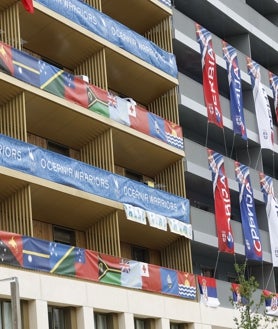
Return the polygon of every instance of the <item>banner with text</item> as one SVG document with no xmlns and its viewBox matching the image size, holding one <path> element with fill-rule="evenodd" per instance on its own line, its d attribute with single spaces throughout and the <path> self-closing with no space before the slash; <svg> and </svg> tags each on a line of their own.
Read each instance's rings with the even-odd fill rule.
<svg viewBox="0 0 278 329">
<path fill-rule="evenodd" d="M 67 18 L 108 41 L 127 51 L 150 64 L 174 77 L 177 77 L 177 68 L 175 56 L 171 53 L 167 52 L 159 47 L 154 43 L 141 35 L 101 12 L 82 1 L 76 0 L 61 0 L 57 1 L 49 0 L 35 0 L 39 3 Z"/>
<path fill-rule="evenodd" d="M 274 194 L 273 183 L 272 178 L 268 176 L 263 173 L 260 173 L 260 180 L 261 190 L 263 193 L 266 206 L 266 211 L 268 223 L 270 242 L 271 251 L 272 257 L 272 263 L 274 267 L 278 267 L 278 210 L 278 201 Z"/>
<path fill-rule="evenodd" d="M 230 253 L 234 254 L 234 242 L 232 230 L 230 223 L 231 218 L 231 207 L 230 192 L 227 178 L 225 173 L 224 164 L 224 157 L 218 153 L 208 149 L 208 158 L 209 168 L 212 173 L 213 191 L 214 197 L 215 213 L 216 227 L 218 239 L 218 245 L 219 251 Z"/>
<path fill-rule="evenodd" d="M 248 167 L 235 161 L 235 171 L 236 179 L 239 185 L 239 194 L 240 210 L 242 225 L 244 239 L 245 245 L 245 255 L 248 260 L 253 260 L 262 261 L 262 248 L 260 234 L 258 226 L 254 199 L 253 194 L 253 190 L 250 179 L 249 171 Z"/>
<path fill-rule="evenodd" d="M 271 109 L 266 91 L 261 82 L 260 69 L 259 65 L 250 58 L 247 58 L 247 62 L 249 77 L 250 75 L 253 91 L 253 95 L 255 106 L 256 116 L 259 134 L 260 144 L 261 144 L 261 148 L 265 149 L 269 149 L 273 151 L 274 145 L 274 139 L 273 122 L 272 118 Z"/>
<path fill-rule="evenodd" d="M 236 50 L 230 45 L 223 41 L 223 56 L 226 61 L 230 94 L 230 104 L 231 118 L 233 123 L 233 127 L 234 133 L 239 135 L 245 140 L 247 140 L 246 128 L 245 123 L 243 104 L 243 100 L 241 80 L 241 75 L 238 63 L 237 54 Z"/>
<path fill-rule="evenodd" d="M 203 73 L 203 88 L 205 104 L 207 109 L 208 122 L 212 123 L 222 128 L 223 128 L 223 119 L 218 88 L 217 69 L 215 54 L 212 45 L 212 37 L 210 32 L 196 23 L 196 32 L 197 40 L 200 46 L 201 56 L 202 69 Z"/>
<path fill-rule="evenodd" d="M 271 72 L 269 72 L 270 86 L 272 90 L 273 94 L 274 106 L 276 117 L 276 121 L 278 124 L 278 76 L 274 74 Z"/>
<path fill-rule="evenodd" d="M 149 187 L 142 183 L 134 181 L 76 160 L 70 158 L 6 136 L 0 134 L 0 166 L 2 166 L 13 169 L 58 183 L 72 187 L 109 199 L 119 202 L 128 204 L 163 215 L 168 217 L 172 217 L 185 223 L 189 223 L 189 200 L 160 190 Z"/>
</svg>

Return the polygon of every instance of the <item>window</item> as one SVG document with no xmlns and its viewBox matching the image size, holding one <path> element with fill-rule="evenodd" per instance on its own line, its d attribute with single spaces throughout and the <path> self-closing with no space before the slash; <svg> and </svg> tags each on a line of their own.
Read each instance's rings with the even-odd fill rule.
<svg viewBox="0 0 278 329">
<path fill-rule="evenodd" d="M 13 329 L 12 312 L 12 310 L 11 301 L 7 300 L 0 300 L 0 329 Z M 29 318 L 25 315 L 28 313 L 24 311 L 24 306 L 26 306 L 27 305 L 23 303 L 25 302 L 23 301 L 20 302 L 21 308 L 21 315 L 22 329 L 24 328 L 24 324 L 25 322 L 28 323 L 27 319 Z"/>
<path fill-rule="evenodd" d="M 48 306 L 48 317 L 49 329 L 71 329 L 72 325 L 71 324 L 71 308 L 64 308 L 60 307 Z"/>
<path fill-rule="evenodd" d="M 53 226 L 53 240 L 56 242 L 65 244 L 73 246 L 76 244 L 75 233 L 75 231 L 67 228 L 57 226 Z"/>
<path fill-rule="evenodd" d="M 134 318 L 134 325 L 135 329 L 153 329 L 154 327 L 154 320 L 152 319 L 135 318 Z"/>
<path fill-rule="evenodd" d="M 95 329 L 111 329 L 115 328 L 114 323 L 114 319 L 113 314 L 107 313 L 96 313 L 94 314 L 95 324 Z"/>
<path fill-rule="evenodd" d="M 149 263 L 149 253 L 148 249 L 142 247 L 136 246 L 132 246 L 131 249 L 132 255 L 132 259 L 138 261 Z"/>
<path fill-rule="evenodd" d="M 170 329 L 186 329 L 187 327 L 187 325 L 183 323 L 170 323 Z"/>
<path fill-rule="evenodd" d="M 201 266 L 201 271 L 203 276 L 210 277 L 214 277 L 214 268 L 206 266 Z"/>
<path fill-rule="evenodd" d="M 54 152 L 67 156 L 69 156 L 69 149 L 68 147 L 52 141 L 49 141 L 48 139 L 47 144 L 47 149 Z"/>
<path fill-rule="evenodd" d="M 142 182 L 143 178 L 144 177 L 140 174 L 134 172 L 127 169 L 125 171 L 125 177 L 126 177 L 133 180 L 137 181 Z"/>
</svg>

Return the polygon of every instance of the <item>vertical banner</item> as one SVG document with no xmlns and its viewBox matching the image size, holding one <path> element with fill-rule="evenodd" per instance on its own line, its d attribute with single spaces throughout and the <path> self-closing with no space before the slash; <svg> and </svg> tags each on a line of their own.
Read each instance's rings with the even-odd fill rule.
<svg viewBox="0 0 278 329">
<path fill-rule="evenodd" d="M 231 118 L 233 123 L 233 127 L 234 133 L 240 135 L 242 139 L 247 140 L 246 128 L 245 123 L 243 105 L 243 100 L 241 80 L 241 75 L 238 63 L 237 54 L 235 49 L 224 41 L 222 42 L 223 48 L 223 56 L 226 61 L 230 94 L 230 104 Z"/>
<path fill-rule="evenodd" d="M 245 249 L 246 259 L 253 260 L 262 261 L 262 249 L 259 228 L 258 229 L 257 218 L 253 194 L 253 190 L 251 184 L 248 167 L 235 161 L 235 171 L 236 179 L 239 185 L 239 197 L 242 226 L 245 245 Z"/>
<path fill-rule="evenodd" d="M 250 58 L 247 58 L 248 73 L 251 78 L 252 87 L 253 89 L 253 96 L 255 105 L 255 109 L 260 141 L 261 148 L 265 149 L 269 149 L 273 151 L 274 143 L 273 121 L 272 118 L 271 110 L 267 94 L 261 82 L 260 69 L 259 65 Z"/>
<path fill-rule="evenodd" d="M 196 32 L 197 40 L 200 46 L 201 56 L 203 75 L 203 87 L 205 104 L 207 109 L 208 121 L 222 128 L 223 128 L 223 122 L 222 111 L 220 101 L 218 88 L 217 69 L 215 54 L 212 45 L 212 37 L 210 32 L 196 23 Z"/>
<path fill-rule="evenodd" d="M 275 75 L 271 72 L 269 72 L 270 86 L 272 90 L 273 94 L 274 102 L 274 107 L 276 115 L 276 121 L 278 124 L 278 76 Z"/>
<path fill-rule="evenodd" d="M 231 225 L 230 224 L 231 208 L 230 193 L 228 185 L 228 181 L 225 173 L 224 164 L 224 160 L 223 156 L 209 149 L 208 150 L 208 159 L 209 167 L 212 173 L 213 189 L 214 197 L 215 213 L 216 227 L 218 239 L 218 243 L 219 251 L 230 253 L 234 254 L 234 242 Z"/>
<path fill-rule="evenodd" d="M 270 244 L 272 256 L 272 262 L 274 267 L 278 267 L 278 238 L 277 240 L 278 234 L 278 200 L 274 197 L 273 182 L 271 177 L 267 176 L 263 173 L 260 173 L 260 180 L 261 190 L 263 193 L 266 206 L 266 211 L 268 223 L 269 230 Z"/>
</svg>

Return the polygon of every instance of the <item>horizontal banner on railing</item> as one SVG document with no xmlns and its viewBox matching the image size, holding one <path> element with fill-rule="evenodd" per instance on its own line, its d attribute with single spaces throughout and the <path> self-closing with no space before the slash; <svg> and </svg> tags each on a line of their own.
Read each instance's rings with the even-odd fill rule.
<svg viewBox="0 0 278 329">
<path fill-rule="evenodd" d="M 0 42 L 0 69 L 22 81 L 26 82 L 57 96 L 68 100 L 99 114 L 151 136 L 179 149 L 183 149 L 183 136 L 181 126 L 164 119 L 155 114 L 148 111 L 130 98 L 123 98 L 116 96 L 109 92 L 86 82 L 80 77 L 72 74 L 43 61 L 33 57 L 26 53 L 13 48 L 6 44 Z"/>
<path fill-rule="evenodd" d="M 148 186 L 144 184 L 104 170 L 73 159 L 6 136 L 0 134 L 0 165 L 65 185 L 112 200 L 133 205 L 152 212 L 177 219 L 185 223 L 189 223 L 189 200 Z"/>
<path fill-rule="evenodd" d="M 0 246 L 1 256 L 0 263 L 35 270 L 68 276 L 125 287 L 138 289 L 177 296 L 183 298 L 192 299 L 196 299 L 196 285 L 195 276 L 189 273 L 161 267 L 156 265 L 141 262 L 108 255 L 85 249 L 39 239 L 12 233 L 0 231 Z"/>
<path fill-rule="evenodd" d="M 149 40 L 103 13 L 78 0 L 35 0 L 38 2 L 94 33 L 145 61 L 172 76 L 177 78 L 177 68 L 175 56 L 171 53 L 165 51 Z"/>
</svg>

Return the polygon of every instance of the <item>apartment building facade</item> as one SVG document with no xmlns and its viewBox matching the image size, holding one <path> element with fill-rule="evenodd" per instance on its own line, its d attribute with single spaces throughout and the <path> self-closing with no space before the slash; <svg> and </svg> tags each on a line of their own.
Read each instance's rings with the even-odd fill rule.
<svg viewBox="0 0 278 329">
<path fill-rule="evenodd" d="M 268 72 L 277 73 L 277 33 L 278 5 L 270 0 L 261 5 L 259 1 L 190 1 L 144 0 L 140 1 L 78 0 L 59 1 L 41 0 L 33 1 L 34 13 L 29 13 L 18 0 L 2 0 L 0 5 L 1 51 L 0 59 L 1 171 L 0 233 L 1 243 L 1 323 L 3 328 L 12 328 L 9 279 L 17 278 L 20 300 L 21 318 L 16 321 L 24 328 L 141 329 L 232 328 L 235 312 L 230 302 L 231 283 L 235 278 L 233 262 L 245 260 L 244 242 L 239 209 L 239 191 L 234 172 L 234 159 L 249 166 L 263 250 L 261 262 L 248 262 L 248 268 L 260 283 L 260 288 L 275 291 L 278 280 L 272 261 L 265 203 L 260 187 L 259 173 L 263 172 L 273 177 L 274 191 L 278 191 L 277 176 L 277 124 L 274 116 L 275 98 L 269 85 Z M 213 187 L 207 154 L 208 147 L 223 155 L 231 193 L 232 214 L 231 221 L 235 244 L 235 254 L 219 252 L 214 213 Z M 211 32 L 216 59 L 220 100 L 223 112 L 223 129 L 208 123 L 202 80 L 202 58 L 196 34 L 196 22 Z M 247 134 L 247 142 L 234 135 L 230 114 L 227 67 L 222 53 L 222 39 L 237 49 L 242 78 Z M 261 149 L 251 82 L 246 63 L 246 55 L 260 64 L 262 81 L 268 96 L 274 123 L 274 151 Z M 216 278 L 219 305 L 216 309 L 201 304 L 197 275 Z"/>
</svg>

